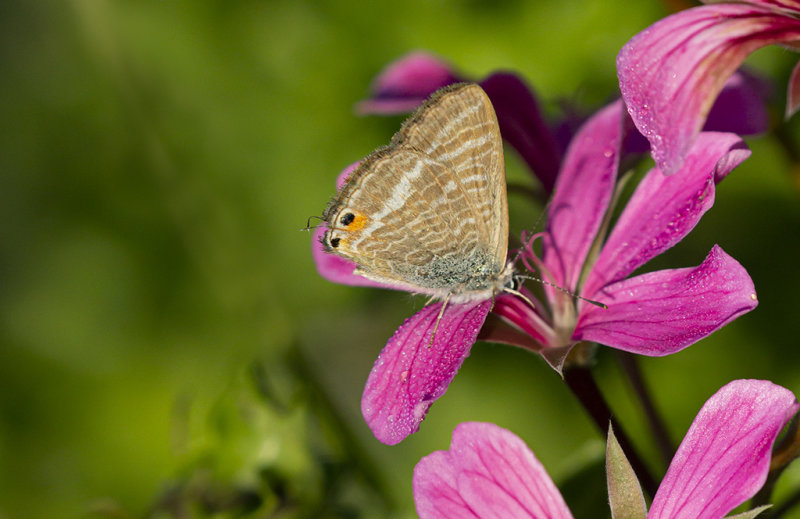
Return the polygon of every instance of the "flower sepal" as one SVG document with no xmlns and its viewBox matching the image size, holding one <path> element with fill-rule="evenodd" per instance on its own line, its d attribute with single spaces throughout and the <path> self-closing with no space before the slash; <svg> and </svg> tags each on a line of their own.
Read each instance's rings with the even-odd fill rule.
<svg viewBox="0 0 800 519">
<path fill-rule="evenodd" d="M 731 516 L 727 516 L 727 519 L 751 519 L 756 517 L 773 505 L 763 505 L 745 512 Z"/>
<path fill-rule="evenodd" d="M 647 515 L 647 509 L 641 487 L 634 471 L 617 440 L 613 432 L 613 428 L 609 425 L 606 455 L 606 467 L 608 491 L 612 518 L 645 519 Z"/>
</svg>

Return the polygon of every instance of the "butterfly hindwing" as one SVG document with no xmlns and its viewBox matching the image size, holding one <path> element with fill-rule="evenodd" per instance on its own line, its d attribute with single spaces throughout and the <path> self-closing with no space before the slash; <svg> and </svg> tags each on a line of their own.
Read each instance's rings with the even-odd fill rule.
<svg viewBox="0 0 800 519">
<path fill-rule="evenodd" d="M 356 272 L 375 280 L 397 285 L 414 291 L 439 295 L 482 289 L 504 269 L 507 250 L 507 205 L 501 140 L 495 114 L 485 93 L 476 85 L 462 84 L 439 92 L 406 122 L 388 147 L 378 150 L 365 159 L 349 178 L 324 215 L 330 228 L 324 239 L 327 249 L 360 265 Z"/>
</svg>

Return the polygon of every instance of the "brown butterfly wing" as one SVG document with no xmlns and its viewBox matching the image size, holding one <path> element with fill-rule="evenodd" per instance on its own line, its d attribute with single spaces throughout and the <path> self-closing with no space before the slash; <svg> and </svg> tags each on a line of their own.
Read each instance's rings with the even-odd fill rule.
<svg viewBox="0 0 800 519">
<path fill-rule="evenodd" d="M 325 212 L 330 229 L 323 239 L 329 250 L 356 262 L 361 275 L 417 291 L 438 295 L 481 288 L 481 283 L 500 272 L 505 265 L 507 249 L 507 207 L 502 145 L 494 112 L 484 92 L 477 85 L 458 85 L 437 94 L 403 125 L 389 147 L 378 150 L 363 161 Z"/>
<path fill-rule="evenodd" d="M 502 139 L 494 110 L 488 96 L 477 84 L 459 84 L 439 91 L 411 118 L 403 126 L 393 139 L 395 145 L 412 147 L 445 164 L 454 172 L 466 194 L 465 200 L 470 204 L 470 212 L 481 217 L 483 244 L 487 250 L 492 250 L 498 264 L 505 265 L 508 241 L 508 209 Z"/>
</svg>

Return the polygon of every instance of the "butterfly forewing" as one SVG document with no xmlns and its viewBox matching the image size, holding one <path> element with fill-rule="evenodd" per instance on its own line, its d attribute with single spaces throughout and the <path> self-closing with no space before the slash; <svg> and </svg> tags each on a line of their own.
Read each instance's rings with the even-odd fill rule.
<svg viewBox="0 0 800 519">
<path fill-rule="evenodd" d="M 484 92 L 475 85 L 460 85 L 437 94 L 406 122 L 389 147 L 377 151 L 365 159 L 324 214 L 330 228 L 324 241 L 329 250 L 354 261 L 359 265 L 358 273 L 370 278 L 427 293 L 448 294 L 485 289 L 505 266 L 507 247 L 507 212 L 502 145 L 494 111 Z"/>
</svg>

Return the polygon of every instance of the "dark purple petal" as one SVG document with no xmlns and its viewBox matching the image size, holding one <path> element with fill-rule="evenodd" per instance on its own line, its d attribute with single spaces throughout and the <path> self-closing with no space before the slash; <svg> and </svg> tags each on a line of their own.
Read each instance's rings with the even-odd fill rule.
<svg viewBox="0 0 800 519">
<path fill-rule="evenodd" d="M 356 111 L 361 114 L 394 114 L 408 112 L 414 110 L 434 92 L 438 89 L 460 80 L 446 62 L 428 53 L 419 51 L 410 53 L 389 64 L 375 79 L 372 86 L 372 97 L 357 104 Z"/>
<path fill-rule="evenodd" d="M 652 272 L 624 280 L 605 287 L 596 293 L 594 298 L 607 305 L 607 310 L 583 302 L 573 339 L 591 341 L 618 349 L 649 356 L 662 356 L 676 352 L 709 335 L 729 322 L 758 306 L 753 282 L 743 267 L 719 247 L 715 245 L 703 263 L 697 267 Z"/>
<path fill-rule="evenodd" d="M 639 154 L 647 152 L 650 150 L 650 143 L 636 128 L 634 130 L 626 133 L 623 140 L 622 150 L 622 159 L 626 158 L 629 154 Z"/>
<path fill-rule="evenodd" d="M 637 127 L 650 141 L 655 162 L 669 175 L 679 169 L 692 141 L 702 128 L 714 100 L 727 80 L 751 52 L 770 43 L 789 42 L 800 39 L 800 20 L 766 8 L 743 4 L 716 4 L 686 10 L 661 20 L 637 35 L 624 46 L 616 60 L 623 98 Z"/>
<path fill-rule="evenodd" d="M 491 75 L 479 83 L 489 97 L 496 112 L 502 137 L 518 151 L 523 159 L 536 175 L 547 193 L 552 191 L 558 171 L 561 158 L 559 148 L 552 132 L 542 117 L 537 101 L 531 89 L 524 81 L 514 74 L 499 72 Z"/>
<path fill-rule="evenodd" d="M 790 77 L 787 94 L 787 103 L 785 116 L 787 119 L 796 113 L 800 107 L 800 62 L 797 63 L 793 69 Z"/>
<path fill-rule="evenodd" d="M 558 119 L 553 124 L 552 131 L 561 155 L 564 155 L 571 141 L 588 118 L 584 111 L 575 106 L 569 102 L 563 101 L 558 105 L 561 113 Z"/>
<path fill-rule="evenodd" d="M 797 411 L 798 407 L 794 396 L 789 390 L 768 381 L 754 380 L 736 380 L 726 385 L 707 401 L 696 417 L 671 463 L 670 467 L 655 496 L 648 519 L 684 517 L 703 519 L 722 518 L 731 510 L 753 496 L 765 482 L 769 468 L 772 447 L 778 434 Z"/>
<path fill-rule="evenodd" d="M 443 395 L 474 343 L 482 325 L 492 306 L 492 300 L 461 304 L 448 304 L 439 322 L 432 346 L 429 341 L 443 303 L 428 305 L 405 322 L 388 342 L 376 361 L 367 381 L 362 398 L 362 414 L 377 439 L 385 444 L 394 445 L 418 430 L 419 426 L 433 402 Z"/>
<path fill-rule="evenodd" d="M 601 225 L 613 192 L 617 171 L 620 145 L 622 105 L 618 100 L 600 111 L 587 121 L 572 141 L 566 155 L 549 208 L 547 230 L 543 238 L 543 261 L 553 278 L 546 280 L 569 290 L 574 290 L 586 256 Z"/>
<path fill-rule="evenodd" d="M 652 169 L 640 183 L 620 216 L 589 275 L 582 291 L 584 297 L 595 298 L 595 292 L 603 286 L 624 279 L 639 267 L 682 240 L 699 221 L 701 217 L 714 203 L 715 185 L 751 154 L 739 136 L 727 133 L 704 132 L 700 134 L 691 149 L 678 175 L 664 176 L 659 169 Z"/>
<path fill-rule="evenodd" d="M 459 493 L 457 486 L 457 465 L 449 451 L 436 451 L 421 459 L 415 467 L 413 478 L 413 491 L 417 514 L 422 519 L 480 519 L 469 507 Z"/>
<path fill-rule="evenodd" d="M 504 519 L 573 518 L 558 490 L 541 464 L 521 439 L 509 431 L 490 423 L 467 422 L 456 427 L 449 451 L 435 453 L 423 459 L 415 468 L 414 483 L 415 499 L 420 519 L 434 519 L 456 517 L 477 517 L 483 519 Z M 453 488 L 457 488 L 459 500 L 453 494 Z"/>
<path fill-rule="evenodd" d="M 753 135 L 763 133 L 768 129 L 769 121 L 769 114 L 767 108 L 767 103 L 771 88 L 768 81 L 740 69 L 729 78 L 713 105 L 702 130 L 707 131 L 729 132 L 741 135 Z"/>
</svg>

